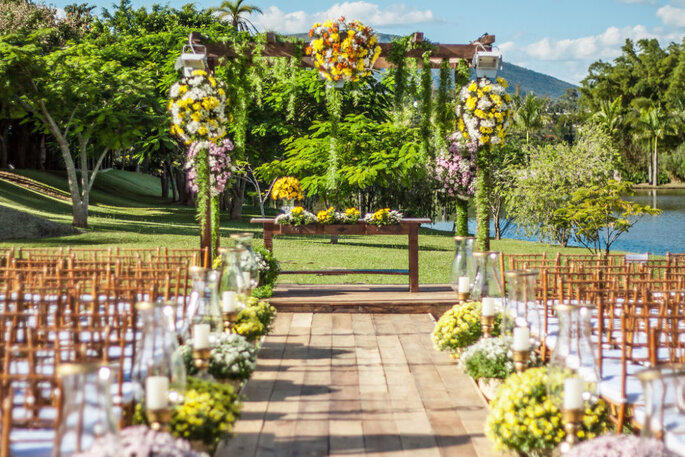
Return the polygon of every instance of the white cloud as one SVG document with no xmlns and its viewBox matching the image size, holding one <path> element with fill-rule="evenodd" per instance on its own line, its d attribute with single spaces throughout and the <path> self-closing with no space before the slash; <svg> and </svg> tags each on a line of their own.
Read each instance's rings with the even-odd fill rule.
<svg viewBox="0 0 685 457">
<path fill-rule="evenodd" d="M 515 43 L 512 41 L 508 41 L 500 44 L 496 44 L 497 48 L 504 54 L 506 54 L 509 52 L 513 51 L 516 47 Z"/>
<path fill-rule="evenodd" d="M 308 31 L 314 22 L 337 18 L 343 16 L 350 20 L 355 19 L 374 27 L 383 26 L 387 27 L 439 22 L 430 9 L 422 10 L 410 8 L 403 4 L 395 4 L 382 8 L 375 4 L 363 1 L 336 3 L 327 10 L 309 14 L 303 11 L 285 12 L 276 6 L 270 6 L 264 9 L 262 15 L 255 15 L 250 18 L 258 28 L 283 33 L 299 33 Z"/>
<path fill-rule="evenodd" d="M 655 0 L 619 0 L 617 1 L 621 3 L 632 4 L 654 4 L 656 3 Z"/>
<path fill-rule="evenodd" d="M 685 8 L 680 8 L 669 5 L 665 5 L 657 10 L 656 16 L 661 19 L 664 24 L 669 27 L 680 28 L 685 28 Z"/>
</svg>

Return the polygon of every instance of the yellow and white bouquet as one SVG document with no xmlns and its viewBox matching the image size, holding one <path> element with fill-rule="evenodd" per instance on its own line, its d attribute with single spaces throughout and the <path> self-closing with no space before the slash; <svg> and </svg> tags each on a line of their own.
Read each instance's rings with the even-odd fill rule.
<svg viewBox="0 0 685 457">
<path fill-rule="evenodd" d="M 390 210 L 389 208 L 385 208 L 377 211 L 373 213 L 367 213 L 364 218 L 364 222 L 368 224 L 379 226 L 379 227 L 388 225 L 399 224 L 402 220 L 403 214 L 398 211 L 394 210 Z"/>
<path fill-rule="evenodd" d="M 498 77 L 495 83 L 486 77 L 482 77 L 477 80 L 472 81 L 461 89 L 456 110 L 457 118 L 457 127 L 466 141 L 477 141 L 479 146 L 485 146 L 502 144 L 511 121 L 512 112 L 511 97 L 505 93 L 507 82 L 503 79 Z"/>
<path fill-rule="evenodd" d="M 287 212 L 283 214 L 278 215 L 275 219 L 275 223 L 279 224 L 284 225 L 288 224 L 297 226 L 302 225 L 313 224 L 317 222 L 317 217 L 312 213 L 306 210 L 300 206 L 296 206 Z"/>
<path fill-rule="evenodd" d="M 345 213 L 343 213 L 341 218 L 343 223 L 350 224 L 352 224 L 357 223 L 360 217 L 360 211 L 357 209 L 353 207 L 346 209 Z"/>
<path fill-rule="evenodd" d="M 310 44 L 306 47 L 306 54 L 312 56 L 314 64 L 322 78 L 331 81 L 347 80 L 356 81 L 369 75 L 374 64 L 381 52 L 381 47 L 377 45 L 377 38 L 371 27 L 364 26 L 361 22 L 357 21 L 346 22 L 343 16 L 336 21 L 328 20 L 323 23 L 315 23 L 309 33 L 311 40 Z"/>
<path fill-rule="evenodd" d="M 284 200 L 300 200 L 304 198 L 304 193 L 298 179 L 290 176 L 280 178 L 274 183 L 271 194 L 273 200 L 283 199 Z"/>
<path fill-rule="evenodd" d="M 471 345 L 478 341 L 482 334 L 481 321 L 481 303 L 474 301 L 456 305 L 442 315 L 436 324 L 432 334 L 432 338 L 435 348 L 441 351 L 449 350 L 453 353 L 458 353 L 461 349 Z"/>
<path fill-rule="evenodd" d="M 317 213 L 317 219 L 319 223 L 324 224 L 334 224 L 338 222 L 339 218 L 339 213 L 336 212 L 334 207 L 330 207 L 326 210 L 322 210 Z"/>
<path fill-rule="evenodd" d="M 220 140 L 226 136 L 226 125 L 228 121 L 225 113 L 227 102 L 227 95 L 222 83 L 202 70 L 194 70 L 190 77 L 185 77 L 171 86 L 169 96 L 170 100 L 168 106 L 172 119 L 171 133 L 176 135 L 187 144 L 200 141 L 208 141 L 216 144 Z"/>
</svg>

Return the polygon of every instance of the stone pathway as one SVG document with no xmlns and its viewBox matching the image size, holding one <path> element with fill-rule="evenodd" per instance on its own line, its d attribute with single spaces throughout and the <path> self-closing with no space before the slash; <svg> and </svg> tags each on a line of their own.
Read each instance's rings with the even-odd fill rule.
<svg viewBox="0 0 685 457">
<path fill-rule="evenodd" d="M 260 352 L 258 368 L 245 388 L 246 399 L 241 417 L 235 428 L 235 437 L 217 451 L 219 457 L 286 456 L 437 456 L 489 457 L 494 454 L 483 434 L 486 406 L 471 382 L 448 356 L 433 349 L 430 336 L 434 323 L 429 314 L 388 314 L 280 313 Z"/>
</svg>

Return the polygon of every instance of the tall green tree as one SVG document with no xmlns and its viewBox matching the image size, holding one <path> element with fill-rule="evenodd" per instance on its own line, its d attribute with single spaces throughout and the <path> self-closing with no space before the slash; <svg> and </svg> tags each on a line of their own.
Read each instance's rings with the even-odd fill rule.
<svg viewBox="0 0 685 457">
<path fill-rule="evenodd" d="M 659 158 L 658 154 L 659 140 L 664 138 L 668 131 L 669 127 L 669 119 L 660 107 L 649 107 L 649 108 L 641 110 L 637 124 L 639 131 L 639 135 L 648 140 L 649 144 L 650 163 L 649 170 L 651 185 L 656 186 L 658 185 Z"/>
<path fill-rule="evenodd" d="M 526 137 L 526 145 L 529 145 L 530 136 L 530 132 L 543 126 L 543 112 L 544 100 L 536 96 L 530 91 L 523 99 L 518 106 L 514 115 L 514 121 L 525 131 Z"/>
<path fill-rule="evenodd" d="M 252 22 L 244 16 L 257 13 L 261 14 L 262 10 L 258 7 L 253 5 L 244 4 L 244 0 L 224 0 L 219 7 L 212 8 L 208 11 L 216 13 L 219 18 L 223 21 L 228 21 L 235 30 L 249 32 L 250 28 L 256 32 L 256 28 Z"/>
</svg>

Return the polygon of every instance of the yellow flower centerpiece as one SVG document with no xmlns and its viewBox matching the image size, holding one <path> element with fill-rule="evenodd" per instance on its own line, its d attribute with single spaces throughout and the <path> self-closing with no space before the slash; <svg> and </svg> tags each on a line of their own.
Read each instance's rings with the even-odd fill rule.
<svg viewBox="0 0 685 457">
<path fill-rule="evenodd" d="M 359 21 L 346 22 L 344 16 L 336 21 L 328 20 L 323 23 L 315 23 L 309 33 L 311 40 L 310 44 L 306 47 L 306 54 L 312 56 L 314 63 L 321 77 L 329 81 L 338 81 L 342 80 L 357 81 L 371 74 L 371 70 L 381 51 L 381 47 L 377 45 L 377 38 L 373 33 L 372 28 L 365 26 Z"/>
<path fill-rule="evenodd" d="M 338 220 L 337 214 L 334 207 L 330 207 L 326 210 L 322 210 L 317 213 L 317 219 L 319 223 L 324 224 L 335 224 Z"/>
<path fill-rule="evenodd" d="M 283 199 L 284 200 L 300 200 L 304 198 L 304 193 L 298 179 L 290 176 L 278 178 L 275 182 L 272 189 L 271 196 L 273 200 Z"/>
<path fill-rule="evenodd" d="M 565 435 L 560 410 L 549 397 L 549 381 L 546 367 L 529 369 L 521 374 L 513 374 L 507 378 L 490 404 L 490 412 L 486 421 L 485 432 L 497 451 L 513 451 L 521 455 L 548 455 L 564 439 Z M 577 434 L 579 440 L 591 439 L 607 431 L 608 413 L 605 403 L 601 400 L 594 404 L 586 403 L 585 414 L 581 428 Z"/>
<path fill-rule="evenodd" d="M 357 209 L 353 207 L 349 208 L 347 208 L 344 214 L 343 218 L 343 222 L 345 223 L 354 224 L 352 223 L 357 223 L 360 217 L 360 211 Z"/>
<path fill-rule="evenodd" d="M 503 79 L 498 77 L 495 83 L 486 77 L 482 77 L 477 80 L 472 81 L 461 89 L 456 111 L 457 117 L 457 127 L 466 141 L 477 141 L 479 146 L 485 146 L 501 144 L 505 138 L 512 114 L 511 97 L 505 93 L 507 82 Z"/>
<path fill-rule="evenodd" d="M 482 334 L 481 323 L 481 303 L 473 301 L 455 305 L 441 316 L 436 325 L 432 334 L 432 338 L 435 348 L 441 351 L 449 350 L 454 354 L 458 354 L 461 349 L 471 345 L 478 341 Z"/>
<path fill-rule="evenodd" d="M 402 221 L 403 215 L 399 212 L 395 210 L 390 210 L 389 208 L 385 208 L 377 211 L 373 213 L 367 213 L 364 218 L 364 222 L 368 224 L 375 225 L 379 227 L 396 224 L 398 224 Z"/>
</svg>

